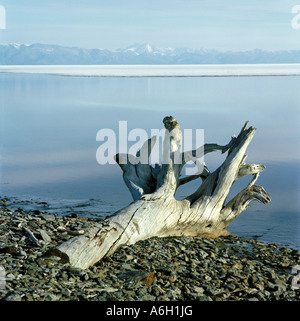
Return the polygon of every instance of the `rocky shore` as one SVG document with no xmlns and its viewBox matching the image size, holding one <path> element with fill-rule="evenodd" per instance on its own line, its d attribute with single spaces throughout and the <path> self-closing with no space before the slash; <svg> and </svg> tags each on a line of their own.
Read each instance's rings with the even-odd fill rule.
<svg viewBox="0 0 300 321">
<path fill-rule="evenodd" d="M 38 210 L 25 210 L 20 207 L 14 210 L 7 205 L 8 199 L 2 198 L 0 202 L 0 300 L 9 301 L 69 301 L 73 300 L 104 301 L 176 301 L 197 300 L 202 301 L 235 300 L 258 301 L 296 301 L 300 299 L 300 291 L 293 268 L 300 263 L 300 251 L 284 247 L 278 244 L 265 244 L 252 239 L 247 239 L 235 236 L 220 238 L 214 240 L 197 237 L 163 238 L 154 238 L 139 242 L 132 246 L 123 246 L 114 254 L 86 270 L 75 269 L 68 264 L 61 264 L 58 258 L 45 255 L 49 249 L 77 235 L 82 235 L 98 221 L 89 218 L 79 217 L 75 214 L 62 217 Z"/>
</svg>

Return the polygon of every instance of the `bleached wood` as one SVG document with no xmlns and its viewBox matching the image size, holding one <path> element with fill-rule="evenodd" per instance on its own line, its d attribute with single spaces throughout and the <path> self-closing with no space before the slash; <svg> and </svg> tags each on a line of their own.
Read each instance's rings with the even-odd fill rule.
<svg viewBox="0 0 300 321">
<path fill-rule="evenodd" d="M 206 144 L 202 149 L 204 154 L 218 150 L 222 152 L 228 152 L 226 159 L 220 167 L 211 173 L 205 164 L 203 172 L 189 177 L 179 178 L 181 170 L 189 158 L 195 160 L 195 155 L 202 157 L 196 150 L 180 156 L 183 160 L 182 164 L 178 164 L 174 161 L 181 144 L 181 132 L 178 122 L 172 117 L 164 117 L 164 125 L 169 134 L 168 141 L 164 140 L 164 157 L 169 157 L 169 163 L 154 167 L 147 164 L 142 164 L 139 158 L 142 154 L 149 158 L 152 149 L 157 138 L 148 139 L 136 155 L 117 154 L 115 158 L 122 170 L 124 180 L 133 197 L 134 202 L 110 217 L 103 220 L 90 230 L 88 235 L 76 237 L 58 246 L 53 253 L 68 259 L 72 266 L 84 269 L 95 263 L 105 256 L 112 254 L 119 246 L 125 244 L 129 245 L 141 240 L 156 236 L 161 237 L 187 235 L 191 236 L 216 237 L 229 234 L 226 230 L 227 225 L 231 222 L 255 200 L 267 204 L 270 200 L 270 195 L 261 187 L 254 185 L 260 173 L 265 168 L 263 165 L 245 164 L 245 152 L 257 129 L 251 127 L 247 128 L 248 122 L 244 125 L 237 137 L 232 137 L 228 145 Z M 174 197 L 176 190 L 179 186 L 201 177 L 202 183 L 194 193 L 182 200 L 176 200 Z M 247 175 L 253 175 L 253 179 L 246 187 L 231 200 L 227 201 L 227 197 L 231 186 L 239 178 Z M 126 164 L 122 164 L 122 160 L 132 160 Z"/>
</svg>

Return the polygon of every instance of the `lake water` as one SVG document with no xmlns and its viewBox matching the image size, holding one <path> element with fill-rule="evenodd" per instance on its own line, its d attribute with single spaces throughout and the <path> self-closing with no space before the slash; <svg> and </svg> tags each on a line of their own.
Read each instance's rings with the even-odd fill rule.
<svg viewBox="0 0 300 321">
<path fill-rule="evenodd" d="M 0 73 L 1 133 L 1 196 L 15 197 L 24 201 L 24 207 L 33 207 L 55 212 L 97 216 L 108 215 L 131 202 L 131 197 L 122 179 L 122 173 L 117 165 L 99 165 L 96 160 L 96 152 L 101 143 L 95 139 L 98 130 L 105 128 L 114 129 L 118 137 L 119 120 L 128 120 L 128 131 L 135 128 L 144 128 L 150 134 L 151 128 L 163 129 L 162 118 L 167 115 L 173 115 L 179 122 L 182 129 L 204 129 L 205 142 L 227 144 L 232 134 L 238 134 L 245 121 L 249 120 L 250 124 L 258 129 L 247 150 L 247 163 L 266 164 L 266 169 L 260 176 L 256 184 L 263 186 L 273 199 L 268 205 L 255 203 L 238 217 L 227 229 L 240 236 L 253 237 L 266 242 L 278 242 L 300 250 L 300 148 L 300 76 L 230 77 L 145 77 L 141 78 L 135 77 L 66 77 L 57 75 Z M 218 152 L 205 156 L 205 161 L 210 170 L 214 170 L 225 158 Z M 195 190 L 200 182 L 194 181 L 179 189 L 176 196 L 180 198 Z M 230 196 L 234 196 L 252 178 L 242 178 L 232 189 Z M 48 205 L 39 204 L 35 201 L 47 201 Z"/>
</svg>

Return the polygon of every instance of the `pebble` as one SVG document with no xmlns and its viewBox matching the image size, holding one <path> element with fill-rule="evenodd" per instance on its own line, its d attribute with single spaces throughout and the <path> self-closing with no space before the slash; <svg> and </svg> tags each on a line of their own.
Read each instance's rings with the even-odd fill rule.
<svg viewBox="0 0 300 321">
<path fill-rule="evenodd" d="M 184 301 L 188 300 L 211 301 L 227 300 L 246 301 L 275 301 L 279 300 L 298 301 L 300 297 L 300 289 L 292 286 L 293 275 L 292 268 L 300 263 L 299 258 L 300 252 L 277 244 L 265 244 L 252 239 L 231 236 L 214 239 L 205 239 L 198 237 L 183 237 L 153 238 L 142 241 L 130 246 L 123 246 L 111 256 L 104 259 L 88 269 L 84 270 L 74 268 L 55 257 L 48 257 L 44 254 L 59 244 L 77 235 L 84 235 L 90 227 L 97 223 L 97 219 L 83 218 L 73 215 L 64 217 L 34 210 L 22 209 L 22 201 L 17 211 L 6 207 L 6 199 L 0 197 L 0 265 L 5 271 L 5 287 L 0 288 L 0 300 L 9 301 L 67 301 L 71 300 L 104 301 L 110 300 L 121 301 L 143 300 L 148 301 Z M 38 243 L 32 241 L 33 236 Z"/>
<path fill-rule="evenodd" d="M 45 230 L 41 229 L 39 229 L 39 232 L 41 236 L 44 241 L 44 242 L 49 243 L 51 242 L 51 238 L 47 233 Z"/>
<path fill-rule="evenodd" d="M 139 281 L 146 278 L 147 277 L 149 273 L 141 271 L 127 271 L 129 272 L 122 273 L 116 276 L 122 280 L 138 282 Z"/>
</svg>

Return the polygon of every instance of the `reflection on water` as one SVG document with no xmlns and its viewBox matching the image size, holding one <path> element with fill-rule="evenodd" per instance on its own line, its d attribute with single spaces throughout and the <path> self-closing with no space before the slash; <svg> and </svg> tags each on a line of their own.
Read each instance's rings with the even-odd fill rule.
<svg viewBox="0 0 300 321">
<path fill-rule="evenodd" d="M 150 134 L 150 128 L 162 128 L 162 118 L 167 115 L 172 115 L 179 120 L 181 128 L 205 129 L 205 142 L 228 143 L 232 134 L 237 134 L 246 120 L 259 129 L 247 150 L 247 163 L 264 163 L 267 167 L 257 182 L 271 194 L 272 202 L 267 205 L 255 204 L 231 224 L 230 230 L 236 234 L 249 236 L 260 235 L 260 239 L 285 242 L 299 248 L 299 186 L 300 132 L 299 127 L 300 77 L 166 78 L 97 78 L 36 75 L 0 74 L 1 120 L 1 195 L 14 196 L 32 201 L 29 205 L 41 206 L 33 202 L 45 200 L 49 203 L 48 210 L 61 212 L 76 211 L 82 215 L 107 215 L 131 202 L 130 195 L 122 180 L 122 174 L 117 165 L 99 165 L 96 161 L 96 151 L 100 143 L 96 141 L 96 133 L 103 128 L 112 128 L 117 132 L 119 120 L 128 120 L 128 131 L 135 128 L 143 128 Z M 224 155 L 215 153 L 204 158 L 206 163 L 212 171 L 224 160 Z M 177 198 L 182 197 L 195 190 L 199 182 L 194 181 L 178 191 Z M 248 183 L 245 178 L 233 186 L 230 196 L 233 196 Z"/>
</svg>

